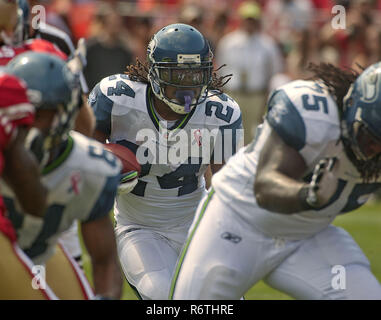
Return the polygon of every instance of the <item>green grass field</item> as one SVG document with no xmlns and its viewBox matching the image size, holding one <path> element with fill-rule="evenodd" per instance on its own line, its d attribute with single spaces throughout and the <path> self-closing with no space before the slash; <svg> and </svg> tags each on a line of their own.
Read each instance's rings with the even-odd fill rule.
<svg viewBox="0 0 381 320">
<path fill-rule="evenodd" d="M 372 271 L 381 282 L 381 243 L 380 239 L 381 229 L 381 202 L 377 203 L 373 202 L 353 212 L 340 216 L 335 220 L 334 224 L 347 230 L 361 247 L 371 263 Z M 271 288 L 261 281 L 254 286 L 244 295 L 247 300 L 286 300 L 291 299 L 289 296 Z M 131 300 L 137 300 L 137 298 L 128 284 L 124 281 L 123 294 L 122 299 Z M 90 268 L 89 259 L 86 254 L 84 258 L 85 271 L 88 276 L 90 273 Z"/>
</svg>

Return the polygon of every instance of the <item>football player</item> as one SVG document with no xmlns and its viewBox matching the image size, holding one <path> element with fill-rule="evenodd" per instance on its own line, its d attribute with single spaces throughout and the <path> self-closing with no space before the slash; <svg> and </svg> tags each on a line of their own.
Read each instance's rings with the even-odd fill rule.
<svg viewBox="0 0 381 320">
<path fill-rule="evenodd" d="M 17 55 L 27 51 L 43 52 L 56 55 L 61 58 L 66 60 L 68 56 L 72 56 L 76 54 L 74 46 L 69 37 L 63 32 L 49 25 L 45 24 L 44 28 L 36 30 L 32 29 L 33 33 L 31 35 L 30 14 L 30 8 L 27 0 L 17 0 L 12 3 L 12 8 L 16 18 L 12 19 L 8 9 L 7 15 L 0 16 L 0 22 L 9 25 L 8 34 L 4 39 L 0 36 L 0 40 L 4 45 L 0 46 L 0 66 L 4 66 Z M 70 254 L 82 268 L 82 252 L 78 236 L 77 228 L 77 224 L 75 221 L 70 229 L 61 234 L 61 241 Z M 75 130 L 91 137 L 95 124 L 95 119 L 91 108 L 84 102 L 82 105 L 76 120 Z M 80 81 L 83 94 L 87 94 L 88 90 L 87 85 L 82 72 L 80 72 Z M 11 6 L 4 3 L 3 11 Z M 85 61 L 85 51 L 82 55 L 82 60 Z M 84 96 L 82 101 L 87 101 Z M 30 39 L 31 36 L 37 39 Z"/>
<path fill-rule="evenodd" d="M 52 26 L 45 23 L 43 27 L 33 28 L 30 22 L 31 18 L 29 4 L 27 0 L 2 0 L 3 4 L 0 3 L 2 13 L 0 15 L 0 26 L 4 25 L 5 31 L 0 34 L 0 65 L 4 65 L 15 56 L 25 51 L 31 50 L 41 52 L 48 52 L 65 56 L 75 56 L 75 48 L 69 36 L 64 32 Z M 88 136 L 92 135 L 95 124 L 95 119 L 91 109 L 85 102 L 87 99 L 88 89 L 86 81 L 81 70 L 80 75 L 80 81 L 83 94 L 83 104 L 77 117 L 75 129 L 80 132 Z M 85 63 L 85 54 L 83 58 Z"/>
<path fill-rule="evenodd" d="M 37 110 L 33 126 L 39 129 L 44 134 L 42 139 L 27 135 L 28 140 L 36 154 L 41 156 L 45 164 L 42 170 L 42 179 L 49 191 L 48 206 L 43 219 L 36 219 L 28 215 L 23 215 L 21 210 L 16 206 L 13 192 L 4 186 L 4 199 L 12 222 L 17 232 L 19 245 L 36 265 L 45 265 L 48 284 L 60 299 L 86 299 L 92 297 L 91 289 L 80 270 L 76 266 L 61 246 L 56 246 L 60 234 L 69 228 L 75 220 L 81 221 L 82 236 L 91 258 L 95 293 L 101 299 L 119 299 L 122 285 L 113 228 L 108 214 L 112 207 L 120 178 L 121 163 L 111 154 L 103 149 L 102 145 L 78 133 L 70 130 L 74 124 L 79 105 L 80 88 L 78 79 L 79 61 L 75 59 L 67 62 L 54 55 L 29 51 L 17 56 L 7 66 L 6 71 L 21 78 L 27 83 L 30 98 Z M 40 152 L 41 147 L 48 150 L 48 154 Z"/>
<path fill-rule="evenodd" d="M 0 172 L 3 178 L 16 195 L 15 202 L 25 212 L 41 218 L 45 212 L 47 196 L 47 190 L 40 181 L 39 166 L 34 156 L 24 147 L 24 141 L 29 128 L 34 119 L 34 108 L 27 98 L 25 83 L 13 76 L 0 71 Z M 56 298 L 49 287 L 34 290 L 31 285 L 33 274 L 31 268 L 33 264 L 17 245 L 16 238 L 16 233 L 8 217 L 2 197 L 0 195 L 0 250 L 2 258 L 0 262 L 0 299 L 54 299 Z"/>
<path fill-rule="evenodd" d="M 358 75 L 350 71 L 344 71 L 329 64 L 314 65 L 311 69 L 315 72 L 315 80 L 297 80 L 280 87 L 271 94 L 268 101 L 268 112 L 253 142 L 240 150 L 212 180 L 212 189 L 201 202 L 176 270 L 171 289 L 170 297 L 174 299 L 237 299 L 261 279 L 270 286 L 298 299 L 381 299 L 381 285 L 371 271 L 368 260 L 359 246 L 346 231 L 331 224 L 337 215 L 353 211 L 363 205 L 381 184 L 381 63 L 375 63 Z"/>
<path fill-rule="evenodd" d="M 95 138 L 102 142 L 118 143 L 133 151 L 142 165 L 142 171 L 139 178 L 132 182 L 121 184 L 114 209 L 119 257 L 125 276 L 140 298 L 145 299 L 167 299 L 173 270 L 198 203 L 205 191 L 205 181 L 203 176 L 208 166 L 215 172 L 223 165 L 223 159 L 216 161 L 217 155 L 216 144 L 210 144 L 207 134 L 214 130 L 219 132 L 219 138 L 225 138 L 226 158 L 238 148 L 239 135 L 242 121 L 239 107 L 236 102 L 217 89 L 223 84 L 223 78 L 217 78 L 212 71 L 212 54 L 208 43 L 202 34 L 193 27 L 183 24 L 173 24 L 163 28 L 154 35 L 147 49 L 148 66 L 138 61 L 136 65 L 129 66 L 126 74 L 118 74 L 109 76 L 96 85 L 89 97 L 89 102 L 93 107 L 96 118 Z M 176 162 L 169 158 L 177 143 L 185 148 L 191 146 L 198 152 L 179 155 L 185 158 Z M 201 149 L 208 151 L 206 156 L 201 159 Z M 161 155 L 169 161 L 155 161 Z M 141 161 L 144 154 L 151 158 Z M 144 139 L 144 133 L 149 134 Z"/>
</svg>

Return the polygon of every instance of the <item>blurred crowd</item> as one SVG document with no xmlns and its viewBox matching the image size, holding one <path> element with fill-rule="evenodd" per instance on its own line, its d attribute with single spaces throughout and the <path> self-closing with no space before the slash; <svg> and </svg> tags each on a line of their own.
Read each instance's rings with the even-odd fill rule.
<svg viewBox="0 0 381 320">
<path fill-rule="evenodd" d="M 242 109 L 244 125 L 246 132 L 245 143 L 249 142 L 254 134 L 256 125 L 261 121 L 264 111 L 265 102 L 269 92 L 276 87 L 293 79 L 309 77 L 307 67 L 309 63 L 329 62 L 342 67 L 348 67 L 359 70 L 381 59 L 381 0 L 261 0 L 253 1 L 231 0 L 105 0 L 101 1 L 87 0 L 31 0 L 31 5 L 38 4 L 44 5 L 47 11 L 47 22 L 68 33 L 75 44 L 81 36 L 87 38 L 88 50 L 88 63 L 85 74 L 90 89 L 105 76 L 123 72 L 127 64 L 134 63 L 137 58 L 144 62 L 146 53 L 146 45 L 153 34 L 163 26 L 170 23 L 181 22 L 192 25 L 201 31 L 209 41 L 214 52 L 216 67 L 226 64 L 219 72 L 234 75 L 226 85 L 225 90 L 236 99 Z M 343 29 L 334 28 L 332 22 L 338 13 L 332 13 L 332 8 L 336 5 L 341 5 L 345 10 L 345 14 L 339 21 Z"/>
</svg>

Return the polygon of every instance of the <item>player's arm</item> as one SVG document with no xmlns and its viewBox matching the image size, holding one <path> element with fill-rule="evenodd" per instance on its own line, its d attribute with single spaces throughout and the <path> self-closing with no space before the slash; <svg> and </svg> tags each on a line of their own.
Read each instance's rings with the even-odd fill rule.
<svg viewBox="0 0 381 320">
<path fill-rule="evenodd" d="M 94 130 L 93 134 L 93 138 L 98 141 L 102 143 L 106 143 L 106 139 L 108 139 L 108 135 L 103 132 L 99 130 Z"/>
<path fill-rule="evenodd" d="M 100 84 L 99 82 L 93 89 L 89 95 L 87 105 L 92 109 L 94 117 L 95 122 L 94 124 L 95 128 L 93 132 L 93 138 L 101 143 L 105 143 L 109 137 L 111 130 L 111 115 L 114 102 L 105 95 L 102 92 Z"/>
<path fill-rule="evenodd" d="M 306 169 L 306 165 L 304 160 L 298 151 L 284 143 L 275 130 L 272 130 L 265 142 L 258 161 L 256 178 L 254 184 L 254 193 L 259 206 L 273 212 L 291 214 L 305 210 L 304 205 L 300 198 L 301 187 L 305 186 L 301 179 Z"/>
<path fill-rule="evenodd" d="M 117 254 L 114 232 L 109 216 L 107 215 L 101 218 L 81 224 L 82 236 L 91 259 L 94 285 L 95 289 L 95 294 L 104 298 L 113 299 L 120 299 L 122 287 L 122 279 Z"/>
<path fill-rule="evenodd" d="M 224 165 L 226 163 L 218 164 L 211 163 L 210 166 L 211 171 L 212 175 L 219 171 Z"/>
<path fill-rule="evenodd" d="M 223 167 L 224 163 L 222 164 L 217 164 L 211 163 L 207 168 L 204 174 L 205 181 L 206 185 L 206 189 L 210 189 L 209 188 L 211 185 L 211 181 L 213 174 L 214 174 L 220 170 Z"/>
<path fill-rule="evenodd" d="M 318 209 L 326 205 L 332 198 L 337 189 L 338 183 L 339 162 L 337 158 L 323 158 L 317 163 L 312 172 L 312 176 L 310 182 L 305 182 L 301 179 L 306 169 L 306 165 L 304 160 L 297 150 L 285 144 L 275 130 L 271 130 L 270 134 L 263 146 L 258 163 L 257 170 L 256 179 L 254 183 L 254 193 L 259 206 L 274 212 L 290 214 L 308 210 Z"/>
<path fill-rule="evenodd" d="M 20 127 L 19 128 L 15 138 L 8 146 L 4 152 L 5 160 L 5 169 L 3 175 L 5 181 L 13 190 L 23 210 L 28 213 L 35 216 L 43 216 L 46 208 L 47 194 L 47 190 L 40 180 L 39 167 L 35 157 L 28 151 L 24 148 L 24 140 L 28 129 Z"/>
<path fill-rule="evenodd" d="M 75 130 L 89 137 L 92 137 L 94 132 L 95 126 L 95 117 L 92 108 L 88 105 L 87 101 L 87 97 L 83 94 L 82 96 L 82 100 L 83 102 L 76 119 L 75 126 Z"/>
</svg>

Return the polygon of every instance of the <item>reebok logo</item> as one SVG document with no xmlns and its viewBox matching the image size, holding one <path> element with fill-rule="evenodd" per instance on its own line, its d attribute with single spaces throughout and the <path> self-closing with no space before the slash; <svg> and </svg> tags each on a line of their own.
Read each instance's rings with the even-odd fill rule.
<svg viewBox="0 0 381 320">
<path fill-rule="evenodd" d="M 229 232 L 225 232 L 221 234 L 221 238 L 232 242 L 236 244 L 240 242 L 243 239 L 240 236 L 233 234 Z"/>
</svg>

